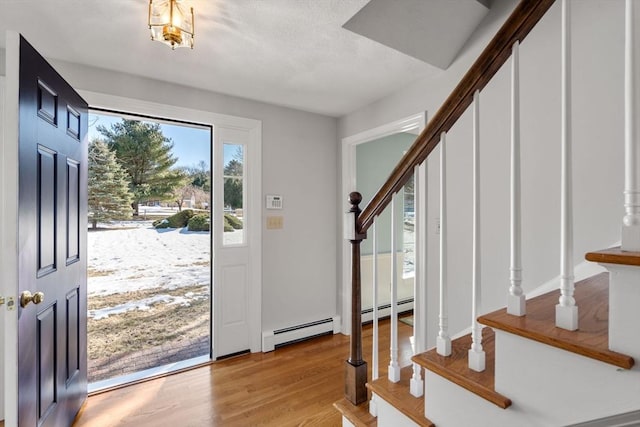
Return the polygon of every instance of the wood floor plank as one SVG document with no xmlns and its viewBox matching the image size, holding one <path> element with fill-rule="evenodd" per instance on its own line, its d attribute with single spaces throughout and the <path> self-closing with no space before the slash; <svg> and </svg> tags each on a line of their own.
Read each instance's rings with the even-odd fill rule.
<svg viewBox="0 0 640 427">
<path fill-rule="evenodd" d="M 349 351 L 349 337 L 337 334 L 283 347 L 269 353 L 256 353 L 216 362 L 208 366 L 91 396 L 74 423 L 74 427 L 146 427 L 169 426 L 192 427 L 215 426 L 341 426 L 341 415 L 332 405 L 344 396 L 344 363 Z M 389 346 L 389 321 L 383 321 L 380 325 L 380 375 L 386 375 Z M 400 352 L 399 360 L 402 365 L 409 364 L 412 353 L 409 339 L 413 329 L 399 322 Z M 372 329 L 370 325 L 363 328 L 364 358 L 368 361 L 370 370 Z"/>
<path fill-rule="evenodd" d="M 608 350 L 608 273 L 602 273 L 577 283 L 576 282 L 574 298 L 579 309 L 579 329 L 575 331 L 569 331 L 555 327 L 555 308 L 560 294 L 559 290 L 545 294 L 527 301 L 527 315 L 519 317 L 507 314 L 505 308 L 480 317 L 478 321 L 485 325 L 515 334 L 623 368 L 630 369 L 634 363 L 633 357 Z"/>
</svg>

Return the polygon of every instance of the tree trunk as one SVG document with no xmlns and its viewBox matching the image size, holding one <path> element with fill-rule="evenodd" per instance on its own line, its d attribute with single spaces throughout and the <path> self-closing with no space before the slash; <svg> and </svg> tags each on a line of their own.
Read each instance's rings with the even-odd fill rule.
<svg viewBox="0 0 640 427">
<path fill-rule="evenodd" d="M 92 222 L 92 229 L 97 229 L 97 221 L 96 219 L 92 219 L 91 224 Z"/>
</svg>

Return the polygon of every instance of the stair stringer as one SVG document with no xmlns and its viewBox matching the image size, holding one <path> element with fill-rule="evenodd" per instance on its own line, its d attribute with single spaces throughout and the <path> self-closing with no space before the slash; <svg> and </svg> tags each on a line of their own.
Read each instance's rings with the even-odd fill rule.
<svg viewBox="0 0 640 427">
<path fill-rule="evenodd" d="M 566 425 L 595 419 L 640 409 L 640 367 L 636 366 L 628 370 L 502 331 L 496 331 L 496 374 L 495 378 L 496 390 L 505 393 L 515 401 L 525 414 L 540 420 L 547 420 L 547 425 Z"/>
<path fill-rule="evenodd" d="M 496 330 L 496 363 L 495 390 L 512 399 L 512 406 L 504 410 L 434 373 L 427 370 L 425 377 L 425 416 L 440 427 L 468 425 L 493 427 L 530 426 L 562 426 L 640 410 L 640 367 L 636 366 L 630 370 L 623 369 L 506 332 Z"/>
</svg>

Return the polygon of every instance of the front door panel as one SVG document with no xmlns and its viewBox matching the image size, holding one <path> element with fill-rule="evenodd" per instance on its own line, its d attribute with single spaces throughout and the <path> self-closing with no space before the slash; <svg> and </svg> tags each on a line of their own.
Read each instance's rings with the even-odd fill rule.
<svg viewBox="0 0 640 427">
<path fill-rule="evenodd" d="M 24 39 L 20 38 L 19 127 L 19 209 L 18 232 L 19 256 L 19 290 L 22 295 L 41 293 L 45 298 L 25 299 L 18 315 L 19 377 L 18 382 L 19 426 L 70 426 L 86 396 L 86 252 L 87 104 Z"/>
</svg>

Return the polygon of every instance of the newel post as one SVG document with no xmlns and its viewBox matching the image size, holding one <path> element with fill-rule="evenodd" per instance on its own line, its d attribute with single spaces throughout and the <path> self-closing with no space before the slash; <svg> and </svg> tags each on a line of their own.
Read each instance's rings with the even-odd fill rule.
<svg viewBox="0 0 640 427">
<path fill-rule="evenodd" d="M 367 378 L 367 363 L 363 360 L 362 351 L 361 293 L 360 246 L 362 240 L 366 238 L 366 233 L 359 233 L 357 223 L 358 217 L 361 211 L 359 205 L 362 200 L 361 194 L 353 191 L 349 196 L 349 202 L 352 206 L 345 216 L 345 222 L 344 226 L 345 238 L 351 242 L 352 252 L 352 296 L 351 319 L 350 352 L 349 358 L 345 363 L 345 396 L 354 406 L 363 403 L 367 400 L 366 382 Z"/>
</svg>

